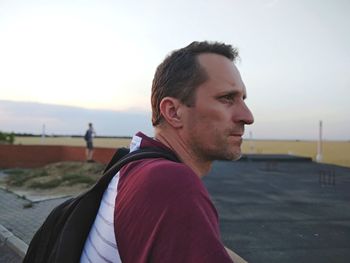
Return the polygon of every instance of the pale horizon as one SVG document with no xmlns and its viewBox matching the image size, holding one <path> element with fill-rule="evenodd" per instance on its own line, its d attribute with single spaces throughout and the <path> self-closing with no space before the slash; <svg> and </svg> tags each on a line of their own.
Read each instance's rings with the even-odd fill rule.
<svg viewBox="0 0 350 263">
<path fill-rule="evenodd" d="M 75 135 L 83 135 L 89 122 L 93 123 L 98 135 L 115 137 L 126 136 L 132 137 L 136 132 L 141 131 L 150 136 L 153 136 L 153 128 L 151 124 L 151 111 L 129 110 L 120 111 L 99 109 L 91 109 L 74 106 L 68 106 L 53 104 L 26 102 L 20 102 L 5 100 L 0 100 L 0 111 L 7 113 L 0 116 L 1 127 L 0 131 L 4 132 L 25 133 L 39 135 L 43 133 L 43 127 L 45 124 L 45 135 L 64 135 L 68 136 Z M 258 140 L 285 140 L 318 141 L 319 121 L 309 125 L 301 127 L 289 133 L 280 131 L 283 127 L 278 123 L 274 124 L 269 123 L 271 127 L 270 137 L 267 132 L 261 136 L 256 136 L 254 125 L 249 125 L 245 127 L 245 131 L 244 138 Z M 329 141 L 350 141 L 350 137 L 331 136 L 330 132 L 332 127 L 323 121 L 323 139 Z"/>
</svg>

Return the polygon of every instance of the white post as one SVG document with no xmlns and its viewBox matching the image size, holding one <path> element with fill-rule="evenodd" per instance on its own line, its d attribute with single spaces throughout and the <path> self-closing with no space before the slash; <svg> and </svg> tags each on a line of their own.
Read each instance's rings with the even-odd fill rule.
<svg viewBox="0 0 350 263">
<path fill-rule="evenodd" d="M 317 149 L 316 161 L 318 162 L 322 162 L 323 157 L 322 140 L 322 128 L 323 130 L 322 119 L 319 123 L 319 138 L 318 142 Z"/>
</svg>

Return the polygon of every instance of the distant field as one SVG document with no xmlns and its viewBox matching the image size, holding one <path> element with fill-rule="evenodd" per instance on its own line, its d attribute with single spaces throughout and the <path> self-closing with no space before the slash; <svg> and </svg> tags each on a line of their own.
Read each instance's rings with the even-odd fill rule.
<svg viewBox="0 0 350 263">
<path fill-rule="evenodd" d="M 264 140 L 250 141 L 248 140 L 243 143 L 243 152 L 246 153 L 284 154 L 288 154 L 309 157 L 311 157 L 314 161 L 317 153 L 317 141 L 296 141 Z M 350 167 L 350 141 L 324 141 L 323 144 L 323 162 L 326 163 L 341 165 Z"/>
<path fill-rule="evenodd" d="M 32 145 L 56 145 L 79 146 L 85 146 L 86 144 L 83 138 L 75 137 L 45 137 L 45 139 L 38 137 L 15 137 L 15 144 Z M 94 146 L 97 147 L 117 148 L 122 147 L 128 147 L 131 139 L 125 138 L 94 138 Z"/>
<path fill-rule="evenodd" d="M 244 153 L 254 153 L 277 154 L 289 154 L 309 157 L 315 159 L 317 151 L 317 141 L 300 141 L 260 140 L 253 140 L 255 141 L 245 140 L 242 147 Z M 350 167 L 350 141 L 327 141 L 323 143 L 323 162 Z M 85 146 L 85 142 L 83 138 L 71 137 L 47 137 L 43 140 L 39 137 L 16 137 L 15 144 L 32 145 L 60 145 L 81 146 Z M 123 138 L 95 138 L 94 143 L 95 147 L 106 147 L 111 148 L 128 147 L 131 139 Z"/>
</svg>

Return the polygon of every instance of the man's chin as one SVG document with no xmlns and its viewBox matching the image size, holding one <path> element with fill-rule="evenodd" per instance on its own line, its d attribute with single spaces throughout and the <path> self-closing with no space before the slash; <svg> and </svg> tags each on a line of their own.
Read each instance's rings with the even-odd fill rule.
<svg viewBox="0 0 350 263">
<path fill-rule="evenodd" d="M 242 153 L 240 151 L 240 153 L 234 156 L 234 158 L 232 158 L 232 161 L 236 161 L 240 159 L 242 157 Z"/>
<path fill-rule="evenodd" d="M 207 151 L 206 154 L 207 160 L 213 161 L 217 160 L 228 161 L 234 161 L 238 160 L 242 157 L 242 153 L 240 147 L 235 149 L 231 149 L 234 147 L 230 148 L 228 148 L 215 151 Z"/>
<path fill-rule="evenodd" d="M 240 159 L 242 157 L 242 153 L 241 151 L 238 151 L 234 152 L 230 152 L 228 153 L 224 156 L 223 156 L 222 160 L 232 161 L 236 161 Z"/>
<path fill-rule="evenodd" d="M 236 153 L 232 153 L 230 157 L 230 158 L 227 159 L 231 161 L 236 161 L 240 159 L 242 157 L 242 153 L 240 152 Z"/>
</svg>

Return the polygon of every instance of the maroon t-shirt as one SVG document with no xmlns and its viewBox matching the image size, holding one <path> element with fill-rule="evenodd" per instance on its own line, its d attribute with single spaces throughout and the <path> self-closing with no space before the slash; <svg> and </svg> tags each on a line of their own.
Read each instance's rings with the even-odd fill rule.
<svg viewBox="0 0 350 263">
<path fill-rule="evenodd" d="M 207 191 L 199 177 L 186 165 L 159 158 L 136 161 L 131 163 L 122 168 L 118 185 L 118 194 L 116 200 L 114 215 L 114 227 L 117 244 L 122 263 L 165 262 L 192 262 L 196 263 L 203 262 L 232 262 L 225 249 L 220 237 L 217 212 L 211 200 Z M 142 137 L 142 144 L 165 147 L 142 134 L 137 134 Z"/>
</svg>

